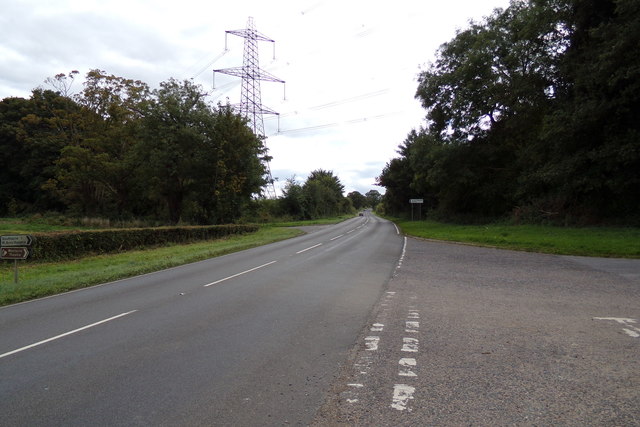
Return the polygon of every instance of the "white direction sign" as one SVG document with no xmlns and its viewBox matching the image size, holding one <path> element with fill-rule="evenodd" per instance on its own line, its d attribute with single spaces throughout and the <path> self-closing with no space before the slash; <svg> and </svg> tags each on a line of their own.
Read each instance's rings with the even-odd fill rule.
<svg viewBox="0 0 640 427">
<path fill-rule="evenodd" d="M 0 237 L 0 246 L 5 247 L 26 246 L 30 246 L 33 241 L 33 237 L 29 235 L 8 235 Z"/>
<path fill-rule="evenodd" d="M 410 203 L 413 204 L 421 204 L 423 203 L 423 199 L 410 199 Z"/>
</svg>

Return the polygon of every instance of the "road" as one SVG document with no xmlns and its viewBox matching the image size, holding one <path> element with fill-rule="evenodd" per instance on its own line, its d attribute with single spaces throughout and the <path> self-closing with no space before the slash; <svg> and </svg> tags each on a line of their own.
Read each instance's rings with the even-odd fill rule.
<svg viewBox="0 0 640 427">
<path fill-rule="evenodd" d="M 338 371 L 368 320 L 372 308 L 381 297 L 399 259 L 404 244 L 392 223 L 367 214 L 298 238 L 173 269 L 0 309 L 0 426 L 99 425 L 309 425 Z"/>
<path fill-rule="evenodd" d="M 315 422 L 315 426 L 504 426 L 640 426 L 640 260 L 628 260 L 559 256 L 476 247 L 408 238 L 404 257 L 399 268 L 375 307 L 369 323 L 361 335 Z"/>
</svg>

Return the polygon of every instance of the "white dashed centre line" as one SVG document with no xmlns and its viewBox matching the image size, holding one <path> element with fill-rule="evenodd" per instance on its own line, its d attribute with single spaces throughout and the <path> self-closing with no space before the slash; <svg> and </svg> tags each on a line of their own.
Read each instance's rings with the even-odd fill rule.
<svg viewBox="0 0 640 427">
<path fill-rule="evenodd" d="M 296 254 L 300 254 L 315 248 L 320 246 L 323 244 L 321 243 L 315 245 L 304 249 L 297 252 L 296 253 Z"/>
<path fill-rule="evenodd" d="M 127 312 L 99 321 L 71 331 L 52 337 L 18 349 L 2 354 L 0 354 L 0 359 L 35 347 L 68 336 L 85 330 L 99 325 L 119 318 L 128 315 L 137 311 L 136 309 L 131 311 Z"/>
<path fill-rule="evenodd" d="M 204 286 L 204 287 L 208 287 L 225 281 L 234 278 L 248 273 L 259 269 L 270 265 L 275 263 L 278 262 L 274 260 L 274 261 L 269 262 L 259 266 L 227 277 L 210 283 L 205 285 Z"/>
</svg>

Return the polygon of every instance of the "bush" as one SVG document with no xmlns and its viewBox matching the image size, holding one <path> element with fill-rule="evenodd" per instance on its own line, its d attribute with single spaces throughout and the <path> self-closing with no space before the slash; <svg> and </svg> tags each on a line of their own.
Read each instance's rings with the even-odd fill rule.
<svg viewBox="0 0 640 427">
<path fill-rule="evenodd" d="M 183 243 L 221 238 L 228 236 L 254 232 L 258 230 L 258 225 L 217 225 L 215 226 L 191 227 L 169 227 L 126 229 L 91 231 L 76 231 L 32 234 L 35 238 L 31 250 L 31 258 L 40 261 L 53 261 L 77 258 L 93 254 L 105 254 L 173 243 Z"/>
</svg>

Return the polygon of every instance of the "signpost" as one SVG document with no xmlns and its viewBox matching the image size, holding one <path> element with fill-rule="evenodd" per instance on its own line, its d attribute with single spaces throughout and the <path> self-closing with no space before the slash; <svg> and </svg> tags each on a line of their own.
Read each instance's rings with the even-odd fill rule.
<svg viewBox="0 0 640 427">
<path fill-rule="evenodd" d="M 0 259 L 4 259 L 23 260 L 28 258 L 29 252 L 28 248 L 24 247 L 2 247 L 0 250 Z"/>
<path fill-rule="evenodd" d="M 0 259 L 14 260 L 14 283 L 18 283 L 18 272 L 17 261 L 27 259 L 30 254 L 29 247 L 33 242 L 33 237 L 29 235 L 9 235 L 5 236 L 0 236 Z"/>
<path fill-rule="evenodd" d="M 411 219 L 413 222 L 414 218 L 413 211 L 415 203 L 416 204 L 418 204 L 419 208 L 418 220 L 422 219 L 421 218 L 421 207 L 424 201 L 423 199 L 410 199 L 410 203 L 412 208 L 411 211 Z"/>
<path fill-rule="evenodd" d="M 26 246 L 30 246 L 33 241 L 33 237 L 29 235 L 8 235 L 6 236 L 0 236 L 0 247 Z"/>
</svg>

